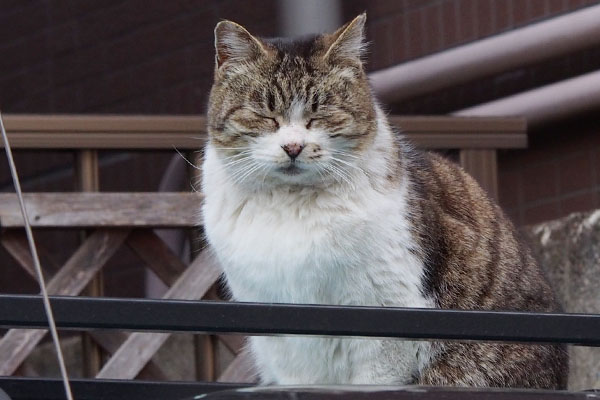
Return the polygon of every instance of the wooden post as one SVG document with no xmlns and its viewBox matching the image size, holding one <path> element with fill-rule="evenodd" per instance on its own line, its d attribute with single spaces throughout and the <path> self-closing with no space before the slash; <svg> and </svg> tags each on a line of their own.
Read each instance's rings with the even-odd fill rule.
<svg viewBox="0 0 600 400">
<path fill-rule="evenodd" d="M 462 149 L 460 152 L 460 164 L 470 175 L 474 177 L 483 188 L 487 191 L 491 198 L 497 201 L 498 197 L 497 161 L 497 151 L 492 149 Z"/>
<path fill-rule="evenodd" d="M 196 370 L 196 379 L 202 381 L 212 381 L 216 380 L 216 351 L 217 339 L 212 335 L 194 335 L 195 364 Z M 202 230 L 199 228 L 192 228 L 190 235 L 190 241 L 191 259 L 194 259 L 203 248 L 205 244 Z M 189 165 L 188 170 L 188 176 L 194 189 L 199 186 L 201 177 L 201 170 Z M 197 151 L 189 151 L 186 155 L 187 158 L 194 166 L 201 167 L 202 159 L 202 153 Z M 215 294 L 215 290 L 212 287 L 209 293 Z"/>
<path fill-rule="evenodd" d="M 76 161 L 77 187 L 80 192 L 94 192 L 99 191 L 99 179 L 98 154 L 96 150 L 79 150 L 76 155 Z M 87 377 L 93 377 L 99 372 L 102 367 L 103 358 L 102 349 L 95 342 L 89 334 L 82 333 L 83 375 Z M 103 296 L 103 276 L 100 270 L 85 290 L 84 294 L 88 296 Z M 81 236 L 82 242 L 87 237 L 87 232 L 82 232 Z"/>
<path fill-rule="evenodd" d="M 215 355 L 216 339 L 213 335 L 194 335 L 195 358 L 196 378 L 198 380 L 208 382 L 215 381 L 216 379 L 215 363 L 216 359 Z"/>
</svg>

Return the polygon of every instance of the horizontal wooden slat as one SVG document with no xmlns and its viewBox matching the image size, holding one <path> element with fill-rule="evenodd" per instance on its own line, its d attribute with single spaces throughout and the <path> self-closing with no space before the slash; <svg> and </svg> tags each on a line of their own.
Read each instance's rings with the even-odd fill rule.
<svg viewBox="0 0 600 400">
<path fill-rule="evenodd" d="M 424 132 L 409 132 L 405 135 L 418 147 L 424 149 L 504 149 L 527 148 L 527 135 L 523 133 L 491 133 L 487 132 L 479 133 L 475 132 L 463 133 L 456 133 L 448 132 L 444 133 Z"/>
<path fill-rule="evenodd" d="M 124 131 L 104 132 L 62 132 L 24 131 L 18 132 L 6 130 L 13 149 L 93 149 L 100 150 L 104 149 L 141 150 L 171 150 L 175 148 L 182 150 L 198 149 L 202 148 L 206 140 L 206 133 L 201 133 L 164 131 L 160 132 L 128 132 Z M 0 143 L 0 149 L 4 144 Z"/>
<path fill-rule="evenodd" d="M 184 132 L 204 131 L 205 121 L 205 116 L 189 116 L 167 115 L 163 116 L 141 115 L 65 115 L 3 114 L 5 128 L 16 132 L 23 131 L 58 132 L 159 132 L 165 131 Z"/>
<path fill-rule="evenodd" d="M 13 148 L 19 149 L 171 149 L 175 147 L 182 150 L 201 148 L 206 140 L 206 118 L 202 116 L 128 116 L 66 115 L 62 116 L 22 115 L 4 115 L 4 121 Z M 475 148 L 521 148 L 527 146 L 526 120 L 519 118 L 423 116 L 391 116 L 390 121 L 419 147 L 430 149 Z"/>
<path fill-rule="evenodd" d="M 510 132 L 519 133 L 524 133 L 526 130 L 526 120 L 521 118 L 509 117 L 465 117 L 443 116 L 405 116 L 389 115 L 390 122 L 407 132 L 433 132 L 488 133 L 492 132 L 499 133 L 506 133 Z"/>
<path fill-rule="evenodd" d="M 199 210 L 202 199 L 202 195 L 198 193 L 26 193 L 24 197 L 30 220 L 31 226 L 39 228 L 50 228 L 61 227 L 65 228 L 110 227 L 189 227 L 196 226 L 200 222 L 199 215 Z M 23 227 L 23 220 L 16 195 L 12 194 L 0 194 L 0 226 L 4 228 Z"/>
</svg>

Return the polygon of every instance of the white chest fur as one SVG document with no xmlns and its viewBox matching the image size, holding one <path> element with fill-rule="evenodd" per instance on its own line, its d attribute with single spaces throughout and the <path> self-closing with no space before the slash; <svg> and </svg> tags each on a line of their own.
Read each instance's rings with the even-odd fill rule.
<svg viewBox="0 0 600 400">
<path fill-rule="evenodd" d="M 410 251 L 414 246 L 406 216 L 405 188 L 401 187 L 387 193 L 365 188 L 351 193 L 274 191 L 249 195 L 239 190 L 221 175 L 216 156 L 209 147 L 206 154 L 203 189 L 206 196 L 202 212 L 208 240 L 223 267 L 234 298 L 239 301 L 250 301 L 319 304 L 432 307 L 432 302 L 422 294 L 423 263 Z M 406 383 L 427 358 L 428 346 L 424 343 L 359 339 L 287 338 L 265 338 L 253 338 L 252 347 L 263 381 L 284 384 L 321 383 Z"/>
</svg>

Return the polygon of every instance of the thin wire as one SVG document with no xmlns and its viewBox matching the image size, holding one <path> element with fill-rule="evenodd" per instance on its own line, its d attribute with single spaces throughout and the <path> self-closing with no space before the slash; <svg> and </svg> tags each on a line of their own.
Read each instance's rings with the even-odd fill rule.
<svg viewBox="0 0 600 400">
<path fill-rule="evenodd" d="M 43 301 L 50 329 L 57 355 L 63 382 L 66 394 L 68 400 L 73 400 L 73 398 L 65 364 L 63 354 L 60 345 L 54 317 L 48 295 L 35 243 L 24 202 L 19 179 L 8 139 L 3 122 L 2 117 L 0 112 L 0 127 L 11 172 L 13 182 L 20 206 L 22 215 L 24 219 L 25 228 L 27 237 L 43 298 Z"/>
</svg>

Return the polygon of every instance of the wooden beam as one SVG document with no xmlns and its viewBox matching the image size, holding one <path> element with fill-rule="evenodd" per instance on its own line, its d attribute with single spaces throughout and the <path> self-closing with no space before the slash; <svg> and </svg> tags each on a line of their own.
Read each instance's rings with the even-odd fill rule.
<svg viewBox="0 0 600 400">
<path fill-rule="evenodd" d="M 82 192 L 98 192 L 100 188 L 99 179 L 98 150 L 79 150 L 76 154 L 76 161 L 75 165 L 77 189 Z M 92 340 L 88 333 L 82 331 L 82 355 L 83 373 L 85 377 L 93 377 L 100 369 L 102 365 L 103 354 L 100 346 Z M 102 271 L 99 271 L 84 291 L 84 294 L 88 296 L 102 296 L 104 293 L 104 281 Z M 88 232 L 82 231 L 80 235 L 81 242 L 84 242 Z"/>
<path fill-rule="evenodd" d="M 240 352 L 244 345 L 246 337 L 241 335 L 216 335 L 220 342 L 225 345 L 232 353 L 237 354 Z"/>
<path fill-rule="evenodd" d="M 488 193 L 492 199 L 498 201 L 497 154 L 496 150 L 469 150 L 460 150 L 460 164 Z"/>
<path fill-rule="evenodd" d="M 107 332 L 89 331 L 88 333 L 96 343 L 100 345 L 104 350 L 110 354 L 114 354 L 129 335 L 128 333 L 115 331 Z M 150 360 L 142 370 L 139 375 L 140 379 L 155 380 L 168 380 L 168 376 L 158 364 L 151 360 Z"/>
<path fill-rule="evenodd" d="M 2 114 L 6 130 L 18 131 L 73 132 L 77 133 L 86 132 L 140 132 L 144 133 L 153 132 L 193 132 L 204 131 L 206 120 L 205 116 L 169 115 L 158 116 L 148 115 L 88 115 L 82 114 L 70 115 L 18 114 Z"/>
<path fill-rule="evenodd" d="M 196 220 L 192 216 L 197 215 L 203 196 L 197 193 L 26 193 L 24 197 L 30 218 L 31 225 L 35 228 L 79 228 L 112 227 L 191 227 L 196 226 L 200 223 L 200 219 Z M 0 194 L 0 225 L 4 228 L 22 227 L 24 222 L 21 214 L 16 195 L 12 194 Z"/>
<path fill-rule="evenodd" d="M 252 357 L 248 351 L 245 350 L 238 354 L 220 376 L 217 381 L 219 382 L 240 383 L 256 383 L 258 374 L 255 368 Z"/>
<path fill-rule="evenodd" d="M 29 244 L 24 230 L 17 229 L 13 230 L 7 230 L 0 235 L 0 241 L 2 245 L 7 251 L 28 274 L 37 282 L 37 274 L 35 270 L 33 259 L 29 248 Z M 51 257 L 48 251 L 38 245 L 38 254 L 45 274 L 48 273 L 53 274 L 60 268 L 57 264 Z"/>
<path fill-rule="evenodd" d="M 127 240 L 127 244 L 166 285 L 170 286 L 174 284 L 179 276 L 184 272 L 187 267 L 178 256 L 174 254 L 168 246 L 151 230 L 134 230 Z"/>
<path fill-rule="evenodd" d="M 135 150 L 154 149 L 172 150 L 174 146 L 180 150 L 194 150 L 202 148 L 206 140 L 206 118 L 202 116 L 112 116 L 82 115 L 73 116 L 11 115 L 4 115 L 5 125 L 13 148 L 18 149 L 131 149 Z M 390 122 L 419 147 L 427 149 L 486 148 L 522 148 L 527 146 L 526 121 L 520 118 L 424 116 L 390 116 Z"/>
<path fill-rule="evenodd" d="M 484 133 L 506 133 L 510 132 L 517 133 L 523 133 L 527 130 L 526 120 L 522 118 L 508 117 L 467 117 L 445 116 L 406 116 L 392 115 L 388 117 L 392 125 L 396 126 L 402 130 L 408 132 L 461 132 Z"/>
<path fill-rule="evenodd" d="M 76 295 L 80 293 L 116 251 L 125 240 L 130 231 L 124 230 L 98 230 L 85 241 L 47 284 L 48 293 L 54 295 Z M 43 330 L 11 329 L 3 337 L 0 341 L 0 375 L 12 375 L 48 331 Z"/>
<path fill-rule="evenodd" d="M 171 333 L 152 333 L 136 332 L 131 334 L 104 366 L 96 378 L 129 379 L 135 378 L 141 370 L 169 337 Z M 221 274 L 221 270 L 206 250 L 198 256 L 167 292 L 163 298 L 166 299 L 199 300 L 214 284 Z"/>
</svg>

